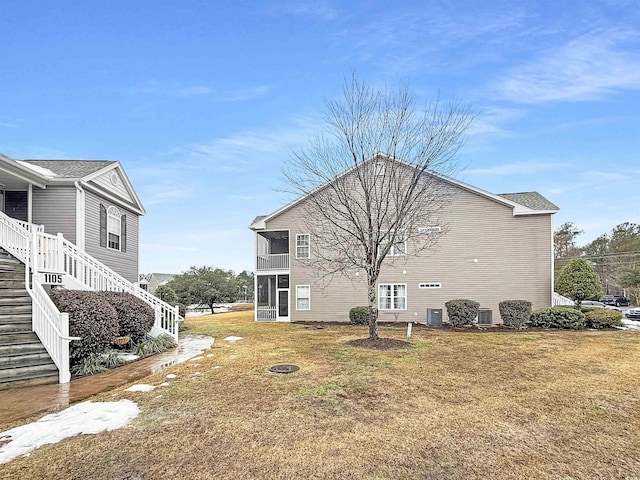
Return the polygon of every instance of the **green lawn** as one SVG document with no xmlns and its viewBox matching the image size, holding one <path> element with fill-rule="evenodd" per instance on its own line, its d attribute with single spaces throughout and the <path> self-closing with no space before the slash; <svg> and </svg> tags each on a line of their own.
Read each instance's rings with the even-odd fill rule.
<svg viewBox="0 0 640 480">
<path fill-rule="evenodd" d="M 128 427 L 96 435 L 77 437 L 35 451 L 0 467 L 0 478 L 209 479 L 309 479 L 528 479 L 631 479 L 640 476 L 640 332 L 574 332 L 470 333 L 414 328 L 410 348 L 402 351 L 375 351 L 352 348 L 346 342 L 366 335 L 366 327 L 336 326 L 321 330 L 307 325 L 254 323 L 252 311 L 187 319 L 188 333 L 207 334 L 216 338 L 213 356 L 180 365 L 136 383 L 160 384 L 168 372 L 178 375 L 167 387 L 144 393 L 123 392 L 127 385 L 93 398 L 102 402 L 126 398 L 137 401 L 142 412 Z M 301 369 L 290 375 L 271 374 L 267 369 L 275 363 L 295 363 Z M 406 328 L 381 327 L 381 336 L 403 339 Z M 229 334 L 245 338 L 235 344 L 222 341 Z"/>
</svg>

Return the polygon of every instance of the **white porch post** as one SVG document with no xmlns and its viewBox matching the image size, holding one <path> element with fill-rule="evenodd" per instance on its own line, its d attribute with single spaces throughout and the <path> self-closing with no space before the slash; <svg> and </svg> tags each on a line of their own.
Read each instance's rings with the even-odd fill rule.
<svg viewBox="0 0 640 480">
<path fill-rule="evenodd" d="M 27 210 L 28 216 L 27 220 L 29 224 L 33 223 L 32 218 L 32 207 L 33 189 L 33 185 L 29 182 L 28 187 Z"/>
<path fill-rule="evenodd" d="M 63 384 L 69 382 L 71 377 L 70 372 L 69 345 L 69 340 L 63 339 L 61 341 L 62 351 L 60 356 L 59 379 L 59 383 Z M 61 334 L 64 338 L 69 336 L 69 313 L 60 313 L 60 324 Z"/>
</svg>

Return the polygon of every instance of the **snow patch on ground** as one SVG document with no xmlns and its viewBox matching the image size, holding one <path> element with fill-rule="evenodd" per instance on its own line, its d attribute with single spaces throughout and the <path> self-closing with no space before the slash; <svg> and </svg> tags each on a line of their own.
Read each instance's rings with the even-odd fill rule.
<svg viewBox="0 0 640 480">
<path fill-rule="evenodd" d="M 177 376 L 174 374 L 168 374 L 167 373 L 166 378 L 171 379 L 175 379 Z"/>
<path fill-rule="evenodd" d="M 131 353 L 119 351 L 111 351 L 120 358 L 125 361 L 130 362 L 137 360 L 141 357 L 139 356 Z"/>
<path fill-rule="evenodd" d="M 640 321 L 638 321 L 627 319 L 622 319 L 622 324 L 626 327 L 630 329 L 636 329 L 640 330 Z"/>
<path fill-rule="evenodd" d="M 66 438 L 81 434 L 96 434 L 100 432 L 120 428 L 125 425 L 139 414 L 139 409 L 136 403 L 129 400 L 121 400 L 117 402 L 94 402 L 88 401 L 75 405 L 55 414 L 46 415 L 36 422 L 25 425 L 0 433 L 0 442 L 10 441 L 0 447 L 0 464 L 6 463 L 19 456 L 26 455 L 35 449 L 47 444 L 56 443 Z"/>
<path fill-rule="evenodd" d="M 125 391 L 136 392 L 146 392 L 154 390 L 157 387 L 147 384 L 135 384 L 125 390 Z"/>
<path fill-rule="evenodd" d="M 204 357 L 202 356 L 197 356 L 192 358 L 191 357 L 190 361 L 196 361 L 204 359 Z"/>
<path fill-rule="evenodd" d="M 223 339 L 226 341 L 231 342 L 235 342 L 241 340 L 243 340 L 243 337 L 235 336 L 230 336 Z"/>
</svg>

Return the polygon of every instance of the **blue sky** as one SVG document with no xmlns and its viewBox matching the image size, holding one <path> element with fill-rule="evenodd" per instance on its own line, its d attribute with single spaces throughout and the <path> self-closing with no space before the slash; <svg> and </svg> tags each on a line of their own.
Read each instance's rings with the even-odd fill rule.
<svg viewBox="0 0 640 480">
<path fill-rule="evenodd" d="M 0 5 L 0 152 L 17 159 L 41 158 L 120 159 L 148 212 L 141 220 L 140 272 L 181 272 L 192 266 L 212 265 L 241 271 L 253 267 L 253 239 L 247 226 L 256 215 L 272 212 L 291 199 L 278 190 L 283 162 L 322 126 L 323 99 L 339 97 L 344 77 L 355 71 L 360 79 L 376 87 L 408 85 L 419 99 L 459 97 L 469 101 L 478 114 L 459 157 L 460 179 L 495 193 L 537 190 L 561 208 L 554 224 L 571 221 L 586 231 L 579 241 L 587 242 L 624 221 L 640 222 L 640 11 L 634 1 L 361 1 L 109 1 L 2 1 Z"/>
</svg>

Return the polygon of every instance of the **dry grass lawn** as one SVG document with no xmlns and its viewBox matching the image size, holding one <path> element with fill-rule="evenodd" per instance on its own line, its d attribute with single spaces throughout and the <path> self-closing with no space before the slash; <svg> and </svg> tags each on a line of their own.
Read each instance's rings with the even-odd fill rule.
<svg viewBox="0 0 640 480">
<path fill-rule="evenodd" d="M 209 334 L 216 338 L 212 357 L 176 366 L 137 383 L 160 384 L 168 372 L 177 374 L 170 386 L 143 393 L 124 392 L 126 385 L 91 400 L 134 399 L 142 412 L 128 427 L 97 435 L 77 437 L 37 450 L 0 467 L 0 478 L 42 479 L 317 479 L 640 479 L 640 334 L 636 332 L 460 333 L 415 327 L 409 350 L 379 351 L 352 348 L 346 342 L 366 335 L 366 327 L 336 326 L 320 329 L 305 325 L 253 323 L 252 312 L 236 312 L 188 319 L 189 333 Z M 270 373 L 267 368 L 276 363 L 299 364 L 300 371 L 286 375 Z M 381 327 L 381 335 L 401 339 L 407 331 L 402 327 Z M 245 338 L 234 344 L 221 340 L 229 334 Z"/>
</svg>

